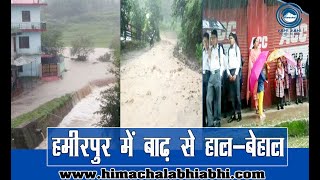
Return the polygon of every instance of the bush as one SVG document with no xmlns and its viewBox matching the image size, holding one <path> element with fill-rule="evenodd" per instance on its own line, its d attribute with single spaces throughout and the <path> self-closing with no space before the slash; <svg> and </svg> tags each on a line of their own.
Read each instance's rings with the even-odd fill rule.
<svg viewBox="0 0 320 180">
<path fill-rule="evenodd" d="M 196 58 L 200 66 L 201 64 L 202 66 L 202 51 L 203 47 L 202 49 L 202 43 L 198 44 L 200 43 L 196 44 Z"/>
<path fill-rule="evenodd" d="M 70 54 L 73 56 L 77 55 L 77 59 L 75 60 L 83 61 L 87 60 L 88 55 L 94 52 L 94 48 L 93 47 L 94 45 L 91 39 L 87 36 L 85 36 L 80 34 L 77 36 L 78 38 L 71 42 L 71 46 L 72 46 L 70 50 Z"/>
<path fill-rule="evenodd" d="M 41 46 L 42 51 L 46 53 L 47 54 L 51 54 L 56 55 L 63 52 L 64 48 L 64 45 L 62 41 L 62 32 L 54 29 L 50 29 L 47 31 L 42 33 L 41 36 L 41 40 L 42 48 Z"/>
<path fill-rule="evenodd" d="M 304 120 L 296 120 L 298 121 L 286 122 L 285 122 L 275 126 L 276 127 L 287 127 L 288 129 L 288 136 L 293 137 L 299 137 L 309 135 L 309 125 L 308 121 Z"/>
<path fill-rule="evenodd" d="M 106 62 L 110 61 L 111 55 L 111 53 L 110 55 L 107 51 L 104 55 L 100 56 L 97 60 L 102 62 Z"/>
</svg>

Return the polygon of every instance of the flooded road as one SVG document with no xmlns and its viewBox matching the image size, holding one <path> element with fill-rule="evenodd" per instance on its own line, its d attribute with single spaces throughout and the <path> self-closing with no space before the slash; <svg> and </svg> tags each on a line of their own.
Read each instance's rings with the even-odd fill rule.
<svg viewBox="0 0 320 180">
<path fill-rule="evenodd" d="M 114 75 L 109 73 L 108 69 L 113 66 L 111 62 L 101 62 L 97 61 L 97 58 L 106 53 L 112 51 L 107 48 L 95 48 L 95 52 L 89 56 L 89 60 L 85 62 L 78 62 L 70 59 L 70 48 L 66 48 L 63 54 L 65 57 L 64 59 L 67 72 L 64 72 L 63 78 L 55 81 L 50 82 L 46 82 L 42 81 L 36 85 L 31 89 L 27 89 L 16 99 L 11 102 L 11 119 L 12 119 L 24 113 L 29 112 L 35 109 L 40 105 L 45 103 L 53 99 L 78 90 L 85 86 L 90 82 L 96 80 L 103 80 L 114 77 Z"/>
</svg>

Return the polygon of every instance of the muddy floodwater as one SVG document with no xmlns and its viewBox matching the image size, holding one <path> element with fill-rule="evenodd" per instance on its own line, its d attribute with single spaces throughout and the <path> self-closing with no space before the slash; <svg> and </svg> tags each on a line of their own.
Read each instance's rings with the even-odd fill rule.
<svg viewBox="0 0 320 180">
<path fill-rule="evenodd" d="M 100 120 L 101 116 L 100 114 L 96 114 L 94 113 L 100 109 L 100 101 L 96 99 L 100 97 L 100 93 L 105 90 L 111 87 L 113 85 L 108 85 L 110 86 L 106 86 L 98 88 L 93 89 L 92 93 L 88 95 L 84 98 L 80 100 L 68 114 L 64 117 L 62 121 L 58 126 L 59 127 L 97 127 L 97 124 Z M 46 138 L 36 149 L 45 149 L 47 146 Z"/>
</svg>

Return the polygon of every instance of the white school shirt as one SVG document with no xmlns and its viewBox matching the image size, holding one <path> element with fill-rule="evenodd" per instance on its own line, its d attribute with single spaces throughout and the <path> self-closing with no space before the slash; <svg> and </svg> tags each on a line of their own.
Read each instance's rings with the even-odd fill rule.
<svg viewBox="0 0 320 180">
<path fill-rule="evenodd" d="M 202 59 L 203 69 L 203 73 L 204 75 L 206 70 L 210 70 L 209 61 L 209 56 L 208 51 L 204 49 L 202 53 Z"/>
<path fill-rule="evenodd" d="M 241 54 L 240 49 L 235 43 L 233 47 L 229 49 L 229 54 L 227 55 L 229 55 L 226 64 L 227 62 L 227 72 L 228 76 L 232 74 L 230 74 L 230 69 L 236 69 L 235 74 L 236 75 L 238 75 L 241 64 Z M 236 52 L 237 50 L 237 54 Z"/>
<path fill-rule="evenodd" d="M 220 48 L 220 63 L 219 60 L 219 55 L 218 53 L 219 47 L 218 43 L 214 49 L 214 46 L 211 47 L 211 56 L 210 67 L 210 71 L 214 72 L 214 71 L 219 69 L 220 71 L 220 76 L 222 76 L 223 72 L 223 64 L 224 56 L 222 48 Z"/>
</svg>

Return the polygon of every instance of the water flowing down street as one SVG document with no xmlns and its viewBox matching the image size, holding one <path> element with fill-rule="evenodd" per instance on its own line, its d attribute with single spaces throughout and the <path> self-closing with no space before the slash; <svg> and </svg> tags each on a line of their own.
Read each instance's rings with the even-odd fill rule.
<svg viewBox="0 0 320 180">
<path fill-rule="evenodd" d="M 201 74 L 191 69 L 173 56 L 174 47 L 177 41 L 175 33 L 164 33 L 161 37 L 161 41 L 155 44 L 155 46 L 151 49 L 128 53 L 121 61 L 121 127 L 202 127 L 202 107 L 201 103 L 202 99 L 201 86 L 202 78 Z"/>
</svg>

